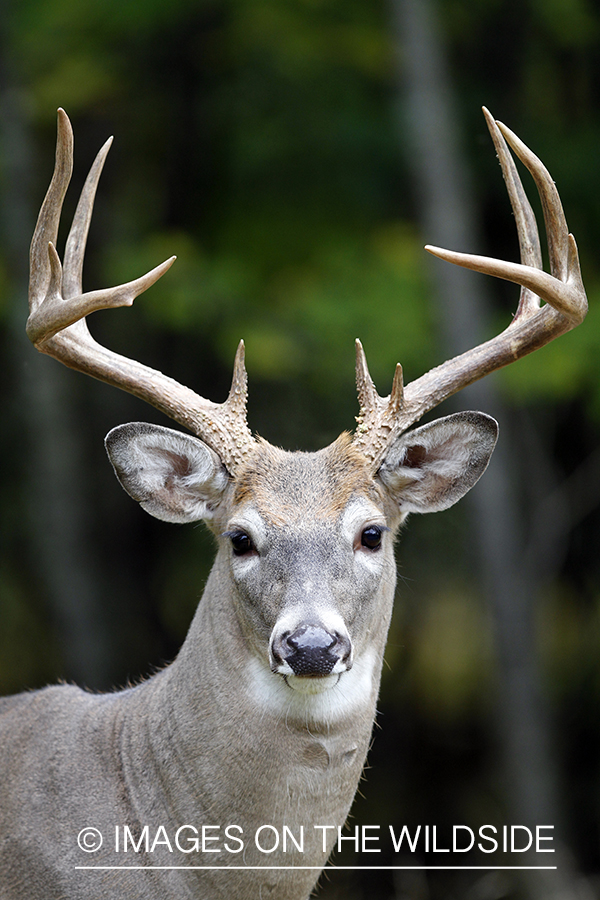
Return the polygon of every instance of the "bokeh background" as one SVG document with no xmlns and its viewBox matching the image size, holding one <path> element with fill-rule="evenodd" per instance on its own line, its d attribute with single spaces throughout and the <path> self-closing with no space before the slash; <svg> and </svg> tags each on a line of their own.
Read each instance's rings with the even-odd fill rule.
<svg viewBox="0 0 600 900">
<path fill-rule="evenodd" d="M 175 252 L 177 265 L 131 309 L 94 315 L 90 325 L 99 341 L 162 370 L 214 400 L 225 399 L 238 338 L 246 339 L 251 428 L 287 449 L 321 447 L 355 422 L 353 338 L 361 336 L 378 390 L 388 393 L 395 363 L 402 360 L 407 380 L 508 325 L 518 300 L 518 288 L 457 270 L 424 254 L 424 242 L 517 260 L 518 250 L 510 207 L 480 109 L 484 103 L 540 154 L 557 182 L 580 252 L 591 309 L 584 325 L 533 356 L 485 380 L 438 410 L 476 407 L 498 416 L 501 441 L 487 474 L 464 502 L 443 514 L 412 519 L 401 541 L 399 586 L 370 764 L 350 824 L 415 825 L 553 824 L 557 872 L 339 872 L 323 878 L 319 897 L 353 900 L 479 900 L 600 897 L 600 378 L 600 9 L 588 0 L 173 0 L 3 0 L 0 10 L 0 469 L 0 692 L 8 693 L 66 678 L 99 690 L 124 685 L 172 659 L 184 638 L 211 564 L 213 541 L 203 528 L 166 526 L 143 514 L 116 484 L 101 443 L 112 426 L 130 420 L 166 421 L 138 401 L 39 357 L 24 338 L 28 244 L 53 165 L 56 107 L 66 108 L 75 128 L 76 166 L 65 215 L 68 220 L 93 155 L 109 134 L 117 136 L 101 183 L 87 257 L 87 289 L 129 280 Z M 416 860 L 379 854 L 377 865 L 410 864 Z M 482 862 L 466 854 L 452 863 Z"/>
</svg>

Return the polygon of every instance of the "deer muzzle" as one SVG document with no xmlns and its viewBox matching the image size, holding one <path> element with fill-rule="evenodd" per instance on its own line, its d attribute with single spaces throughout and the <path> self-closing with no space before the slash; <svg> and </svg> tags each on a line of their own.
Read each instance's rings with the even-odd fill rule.
<svg viewBox="0 0 600 900">
<path fill-rule="evenodd" d="M 352 646 L 349 636 L 341 634 L 337 631 L 331 631 L 318 624 L 305 624 L 292 631 L 283 631 L 274 637 L 271 648 L 273 670 L 284 675 L 293 675 L 303 677 L 322 677 L 341 673 L 351 668 Z"/>
</svg>

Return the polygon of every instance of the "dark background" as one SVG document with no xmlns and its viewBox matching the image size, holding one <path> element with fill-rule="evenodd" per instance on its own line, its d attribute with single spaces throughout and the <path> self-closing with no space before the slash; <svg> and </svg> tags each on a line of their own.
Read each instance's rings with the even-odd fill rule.
<svg viewBox="0 0 600 900">
<path fill-rule="evenodd" d="M 106 431 L 125 420 L 165 421 L 138 401 L 38 356 L 24 337 L 28 243 L 52 169 L 57 105 L 72 116 L 76 145 L 75 172 L 64 215 L 67 221 L 94 153 L 110 133 L 116 137 L 102 180 L 87 254 L 86 289 L 128 281 L 175 252 L 176 267 L 132 308 L 92 317 L 92 332 L 110 347 L 161 369 L 214 401 L 226 397 L 236 343 L 245 338 L 250 382 L 249 418 L 252 430 L 289 449 L 315 449 L 355 424 L 354 337 L 361 336 L 378 390 L 388 393 L 396 360 L 402 361 L 407 380 L 507 326 L 518 300 L 518 287 L 455 271 L 421 251 L 425 242 L 517 260 L 518 251 L 511 212 L 480 108 L 483 103 L 527 142 L 553 173 L 579 246 L 591 310 L 583 327 L 461 396 L 459 402 L 497 415 L 502 435 L 492 466 L 467 500 L 443 515 L 413 519 L 401 542 L 398 602 L 388 647 L 374 747 L 351 824 L 422 825 L 554 824 L 557 873 L 396 871 L 328 874 L 320 896 L 407 900 L 593 897 L 600 891 L 599 567 L 600 431 L 600 291 L 597 250 L 600 239 L 600 11 L 583 0 L 215 0 L 18 0 L 0 8 L 0 404 L 0 689 L 4 694 L 66 678 L 99 690 L 127 684 L 173 658 L 185 635 L 211 564 L 213 542 L 204 528 L 166 526 L 143 514 L 118 487 L 101 445 Z M 440 864 L 382 853 L 361 858 L 364 865 Z M 449 861 L 481 865 L 481 854 Z"/>
</svg>

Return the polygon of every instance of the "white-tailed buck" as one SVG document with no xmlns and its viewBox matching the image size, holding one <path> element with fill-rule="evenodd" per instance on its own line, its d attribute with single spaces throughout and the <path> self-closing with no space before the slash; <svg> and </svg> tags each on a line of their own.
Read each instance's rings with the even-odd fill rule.
<svg viewBox="0 0 600 900">
<path fill-rule="evenodd" d="M 141 397 L 194 434 L 138 423 L 116 427 L 106 438 L 107 451 L 122 486 L 149 513 L 168 522 L 206 521 L 218 544 L 216 560 L 184 645 L 173 664 L 136 687 L 98 696 L 65 684 L 0 700 L 0 894 L 3 900 L 222 898 L 245 900 L 307 900 L 338 834 L 350 809 L 369 747 L 395 585 L 394 538 L 406 515 L 448 509 L 473 486 L 485 470 L 497 438 L 497 422 L 480 412 L 463 412 L 408 430 L 422 415 L 462 387 L 542 346 L 582 322 L 587 308 L 574 239 L 569 235 L 558 194 L 544 165 L 506 128 L 486 114 L 515 214 L 521 250 L 521 265 L 428 248 L 442 258 L 522 285 L 517 314 L 503 334 L 441 365 L 404 388 L 398 365 L 389 398 L 377 394 L 359 341 L 356 368 L 360 412 L 354 437 L 345 434 L 316 453 L 286 452 L 254 438 L 245 420 L 246 380 L 243 343 L 237 348 L 231 392 L 225 403 L 212 403 L 155 370 L 104 349 L 91 338 L 84 317 L 99 309 L 128 305 L 169 269 L 172 258 L 133 283 L 82 294 L 82 264 L 96 186 L 110 144 L 101 150 L 85 183 L 61 264 L 55 246 L 62 203 L 72 170 L 72 131 L 66 114 L 59 110 L 56 166 L 32 241 L 29 336 L 37 348 L 70 366 Z M 542 271 L 539 233 L 506 143 L 531 171 L 541 197 L 548 239 L 551 275 Z"/>
</svg>

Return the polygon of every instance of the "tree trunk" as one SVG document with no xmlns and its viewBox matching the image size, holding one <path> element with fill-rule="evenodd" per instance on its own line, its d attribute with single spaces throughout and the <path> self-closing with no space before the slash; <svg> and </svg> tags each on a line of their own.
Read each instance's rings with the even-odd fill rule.
<svg viewBox="0 0 600 900">
<path fill-rule="evenodd" d="M 554 824 L 559 851 L 552 860 L 558 871 L 526 873 L 526 890 L 532 899 L 585 896 L 585 886 L 577 884 L 568 859 L 557 794 L 557 781 L 546 706 L 540 681 L 534 620 L 538 587 L 529 576 L 533 568 L 525 565 L 523 523 L 511 473 L 518 457 L 507 424 L 508 416 L 490 378 L 485 378 L 459 395 L 461 408 L 479 408 L 496 416 L 501 421 L 501 436 L 490 467 L 476 489 L 469 495 L 473 537 L 481 562 L 483 586 L 493 622 L 497 663 L 495 726 L 503 764 L 507 815 L 513 824 Z M 450 79 L 436 27 L 434 5 L 428 0 L 392 0 L 399 77 L 398 112 L 399 134 L 406 145 L 417 188 L 420 222 L 428 243 L 473 253 L 480 252 L 475 202 L 461 148 Z M 490 306 L 483 277 L 435 259 L 430 267 L 443 347 L 448 358 L 490 337 L 485 321 Z M 539 866 L 539 859 L 531 859 L 524 862 Z"/>
<path fill-rule="evenodd" d="M 102 583 L 94 557 L 86 505 L 85 470 L 82 459 L 81 430 L 77 421 L 69 374 L 51 360 L 36 353 L 25 337 L 25 324 L 27 316 L 27 250 L 36 218 L 29 198 L 34 155 L 22 95 L 9 81 L 6 65 L 0 66 L 0 118 L 2 122 L 0 181 L 3 199 L 0 226 L 6 258 L 9 262 L 10 292 L 9 345 L 16 389 L 14 407 L 25 434 L 25 441 L 15 442 L 15 452 L 26 452 L 28 475 L 24 508 L 32 569 L 38 572 L 60 639 L 64 663 L 63 675 L 93 688 L 108 687 L 111 664 L 107 631 L 99 596 Z M 7 49 L 6 35 L 0 32 L 0 50 Z"/>
</svg>

